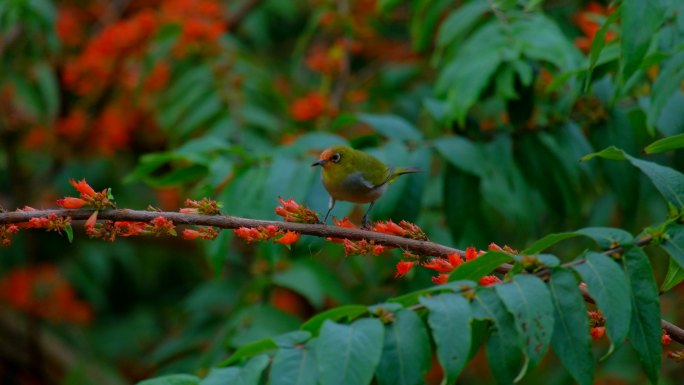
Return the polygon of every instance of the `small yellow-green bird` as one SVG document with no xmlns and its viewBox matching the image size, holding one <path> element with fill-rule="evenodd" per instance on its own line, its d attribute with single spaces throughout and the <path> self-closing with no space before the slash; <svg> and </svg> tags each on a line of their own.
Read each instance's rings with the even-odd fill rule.
<svg viewBox="0 0 684 385">
<path fill-rule="evenodd" d="M 322 152 L 318 161 L 314 162 L 311 166 L 322 166 L 322 182 L 330 196 L 329 207 L 323 222 L 325 223 L 337 200 L 358 203 L 371 203 L 362 219 L 363 227 L 367 228 L 369 224 L 368 216 L 376 200 L 381 197 L 389 185 L 399 176 L 405 174 L 419 172 L 418 168 L 402 167 L 394 167 L 386 164 L 371 155 L 347 146 L 339 145 L 330 147 Z"/>
</svg>

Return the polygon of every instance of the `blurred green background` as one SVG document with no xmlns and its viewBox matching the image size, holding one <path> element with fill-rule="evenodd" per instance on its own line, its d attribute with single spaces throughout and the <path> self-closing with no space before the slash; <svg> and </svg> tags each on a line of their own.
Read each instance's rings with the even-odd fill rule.
<svg viewBox="0 0 684 385">
<path fill-rule="evenodd" d="M 658 138 L 684 132 L 684 4 L 675 0 L 663 0 L 638 12 L 615 14 L 617 4 L 581 1 L 328 0 L 264 1 L 167 0 L 106 1 L 3 0 L 0 4 L 0 206 L 10 211 L 20 207 L 51 208 L 57 198 L 73 193 L 67 180 L 85 178 L 97 191 L 110 186 L 120 208 L 178 210 L 185 198 L 209 197 L 224 202 L 224 214 L 274 220 L 277 197 L 292 198 L 324 214 L 328 199 L 317 170 L 309 167 L 320 151 L 331 144 L 348 143 L 394 165 L 421 167 L 426 172 L 398 179 L 374 208 L 373 219 L 412 220 L 434 241 L 452 246 L 485 248 L 491 241 L 520 249 L 544 235 L 589 226 L 618 226 L 635 234 L 665 218 L 668 209 L 648 180 L 627 163 L 602 160 L 578 161 L 584 155 L 614 145 L 638 157 L 642 148 Z M 226 230 L 212 243 L 161 237 L 117 239 L 113 244 L 88 240 L 77 223 L 74 244 L 53 233 L 22 230 L 0 254 L 0 377 L 2 384 L 124 384 L 160 374 L 180 372 L 201 374 L 240 345 L 297 328 L 304 320 L 329 307 L 352 303 L 371 304 L 432 284 L 429 272 L 417 270 L 401 280 L 393 277 L 399 251 L 376 257 L 344 257 L 340 245 L 305 236 L 290 249 L 270 244 L 246 244 Z M 629 347 L 599 365 L 598 384 L 637 384 L 646 382 Z M 533 384 L 571 384 L 571 379 L 552 354 L 522 382 Z M 682 286 L 662 298 L 663 317 L 682 325 Z M 492 381 L 481 354 L 468 366 L 459 383 Z M 649 160 L 684 171 L 684 151 L 649 156 Z M 552 251 L 567 261 L 589 245 L 588 241 L 566 241 Z M 364 208 L 339 203 L 332 214 L 358 222 Z M 665 359 L 662 384 L 677 384 L 684 371 Z M 668 263 L 652 258 L 658 283 L 662 281 Z"/>
</svg>

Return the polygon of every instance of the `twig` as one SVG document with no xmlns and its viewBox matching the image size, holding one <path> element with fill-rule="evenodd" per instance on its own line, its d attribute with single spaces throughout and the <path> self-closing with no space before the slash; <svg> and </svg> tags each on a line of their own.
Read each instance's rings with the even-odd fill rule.
<svg viewBox="0 0 684 385">
<path fill-rule="evenodd" d="M 423 255 L 429 255 L 437 257 L 445 257 L 449 254 L 456 253 L 464 257 L 464 251 L 427 241 L 422 241 L 365 230 L 339 227 L 320 224 L 308 224 L 254 219 L 231 216 L 216 216 L 198 215 L 170 212 L 141 211 L 124 209 L 125 210 L 106 210 L 98 213 L 98 219 L 103 220 L 148 222 L 157 217 L 161 216 L 169 219 L 178 225 L 195 225 L 212 226 L 227 229 L 233 229 L 241 227 L 253 227 L 274 225 L 284 230 L 289 230 L 320 237 L 343 238 L 354 240 L 365 239 L 383 245 L 396 247 Z M 52 213 L 64 217 L 70 217 L 74 220 L 86 220 L 92 214 L 92 210 L 78 210 L 58 209 L 52 210 L 10 212 L 0 213 L 0 224 L 28 222 L 31 218 L 44 217 Z"/>
</svg>

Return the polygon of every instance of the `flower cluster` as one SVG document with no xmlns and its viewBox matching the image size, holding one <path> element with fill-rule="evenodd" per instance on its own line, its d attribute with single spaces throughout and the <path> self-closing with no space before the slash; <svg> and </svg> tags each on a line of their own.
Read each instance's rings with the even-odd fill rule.
<svg viewBox="0 0 684 385">
<path fill-rule="evenodd" d="M 343 241 L 345 256 L 360 255 L 373 255 L 378 256 L 390 248 L 379 244 L 376 244 L 374 240 L 368 241 L 364 239 L 358 241 L 354 241 L 347 239 L 343 239 Z"/>
<path fill-rule="evenodd" d="M 97 222 L 97 212 L 94 212 L 85 224 L 86 234 L 93 239 L 101 239 L 109 241 L 114 241 L 117 236 L 126 237 L 141 235 L 168 235 L 175 236 L 177 235 L 173 221 L 167 218 L 160 216 L 156 217 L 148 223 L 144 222 L 128 221 L 104 221 L 100 223 Z"/>
<path fill-rule="evenodd" d="M 88 323 L 93 317 L 91 307 L 85 302 L 78 299 L 72 286 L 60 273 L 56 267 L 51 265 L 40 265 L 42 266 L 16 268 L 0 279 L 0 299 L 16 309 L 50 321 L 83 324 Z"/>
<path fill-rule="evenodd" d="M 593 339 L 599 339 L 603 337 L 605 333 L 605 319 L 603 315 L 600 311 L 589 311 L 588 314 L 589 319 L 589 323 L 591 328 L 590 332 Z"/>
<path fill-rule="evenodd" d="M 472 247 L 468 247 L 463 256 L 458 253 L 453 253 L 449 254 L 445 257 L 431 257 L 425 258 L 409 252 L 404 252 L 402 260 L 397 263 L 395 276 L 399 277 L 405 275 L 416 266 L 420 266 L 438 272 L 436 276 L 432 277 L 432 281 L 436 284 L 443 284 L 447 282 L 450 274 L 459 267 L 463 263 L 472 260 L 485 253 L 481 250 L 479 251 Z M 486 286 L 492 285 L 502 281 L 494 275 L 483 276 L 479 281 L 480 284 Z M 490 250 L 505 251 L 503 250 L 514 251 L 506 246 L 504 249 L 493 243 L 489 245 Z M 394 228 L 390 224 L 389 228 Z"/>
<path fill-rule="evenodd" d="M 259 242 L 269 240 L 273 240 L 277 243 L 285 245 L 289 245 L 295 242 L 299 239 L 300 235 L 299 233 L 291 231 L 285 231 L 274 225 L 269 225 L 267 226 L 260 226 L 251 228 L 245 227 L 234 229 L 234 233 L 239 237 L 246 240 L 248 243 L 255 242 Z"/>
<path fill-rule="evenodd" d="M 7 247 L 11 246 L 12 239 L 11 239 L 14 234 L 18 233 L 19 229 L 18 225 L 12 224 L 8 224 L 4 225 L 0 225 L 0 246 Z"/>
<path fill-rule="evenodd" d="M 384 222 L 380 221 L 373 223 L 371 230 L 377 232 L 413 239 L 427 241 L 428 239 L 427 235 L 416 225 L 407 221 L 403 220 L 396 224 L 391 220 Z"/>
<path fill-rule="evenodd" d="M 309 121 L 314 120 L 319 117 L 326 114 L 328 111 L 328 103 L 325 96 L 317 92 L 312 92 L 305 96 L 294 101 L 290 108 L 290 113 L 294 120 L 299 121 Z"/>
<path fill-rule="evenodd" d="M 280 197 L 278 198 L 281 204 L 281 206 L 276 207 L 275 212 L 279 216 L 283 217 L 286 222 L 309 223 L 320 223 L 317 214 L 312 210 L 295 202 L 294 199 L 284 200 Z"/>
<path fill-rule="evenodd" d="M 69 209 L 78 209 L 84 206 L 89 206 L 95 210 L 99 210 L 116 207 L 109 188 L 97 193 L 84 179 L 78 182 L 72 179 L 71 178 L 70 183 L 80 194 L 80 198 L 72 197 L 67 197 L 57 200 L 57 204 L 61 207 Z"/>
<path fill-rule="evenodd" d="M 585 53 L 589 52 L 595 36 L 608 15 L 609 17 L 616 9 L 612 7 L 607 7 L 595 2 L 590 2 L 585 8 L 574 15 L 573 20 L 584 35 L 576 38 L 575 41 L 575 45 Z M 616 32 L 612 30 L 608 30 L 605 36 L 606 42 L 610 42 L 616 39 Z"/>
<path fill-rule="evenodd" d="M 190 240 L 200 239 L 211 240 L 215 239 L 218 235 L 220 231 L 218 229 L 208 226 L 198 226 L 196 230 L 192 229 L 184 229 L 181 236 L 185 239 Z"/>
<path fill-rule="evenodd" d="M 50 213 L 45 217 L 35 218 L 31 218 L 27 223 L 22 225 L 22 227 L 36 229 L 44 229 L 48 231 L 54 231 L 60 234 L 64 231 L 69 231 L 68 228 L 70 228 L 71 218 L 67 217 L 61 217 L 54 213 Z"/>
<path fill-rule="evenodd" d="M 221 213 L 220 210 L 223 206 L 223 204 L 214 200 L 211 200 L 205 197 L 198 201 L 194 200 L 186 199 L 184 204 L 187 206 L 178 210 L 182 213 L 190 214 L 211 215 L 218 215 Z"/>
</svg>

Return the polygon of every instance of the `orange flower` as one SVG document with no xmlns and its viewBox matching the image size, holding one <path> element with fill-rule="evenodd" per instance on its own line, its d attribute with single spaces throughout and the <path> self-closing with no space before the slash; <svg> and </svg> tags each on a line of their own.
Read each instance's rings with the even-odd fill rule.
<svg viewBox="0 0 684 385">
<path fill-rule="evenodd" d="M 391 235 L 402 236 L 406 235 L 407 231 L 398 225 L 391 220 L 387 220 L 389 221 L 383 222 L 379 221 L 374 223 L 371 230 L 373 231 Z"/>
<path fill-rule="evenodd" d="M 397 263 L 396 268 L 396 272 L 395 277 L 398 277 L 406 275 L 415 265 L 417 263 L 413 261 L 401 261 Z"/>
<path fill-rule="evenodd" d="M 448 282 L 449 275 L 447 274 L 439 274 L 438 276 L 432 277 L 433 284 L 434 283 L 440 285 Z"/>
<path fill-rule="evenodd" d="M 459 266 L 459 265 L 463 263 L 463 258 L 457 253 L 452 253 L 447 255 L 447 259 L 454 269 L 455 268 Z"/>
<path fill-rule="evenodd" d="M 285 245 L 289 245 L 297 241 L 300 237 L 300 233 L 289 231 L 287 231 L 283 236 L 276 240 L 276 242 Z"/>
<path fill-rule="evenodd" d="M 144 234 L 146 233 L 147 223 L 143 222 L 127 221 L 118 221 L 113 223 L 117 234 L 121 236 L 126 237 Z"/>
<path fill-rule="evenodd" d="M 295 100 L 290 107 L 290 113 L 295 120 L 300 121 L 308 121 L 313 120 L 323 115 L 327 109 L 327 102 L 325 97 L 319 93 L 313 92 L 302 98 Z"/>
<path fill-rule="evenodd" d="M 478 254 L 476 249 L 473 247 L 467 247 L 465 251 L 465 257 L 466 261 L 470 261 L 476 258 L 477 258 Z"/>
<path fill-rule="evenodd" d="M 84 200 L 79 198 L 71 197 L 65 197 L 65 198 L 57 200 L 56 203 L 61 207 L 68 209 L 78 209 L 82 207 L 88 203 Z"/>
<path fill-rule="evenodd" d="M 65 136 L 70 139 L 76 139 L 80 137 L 82 133 L 86 130 L 88 122 L 86 111 L 80 108 L 76 107 L 65 117 L 58 120 L 56 123 L 55 129 L 58 134 Z"/>
<path fill-rule="evenodd" d="M 601 29 L 601 23 L 605 22 L 605 18 L 614 12 L 614 8 L 607 8 L 595 2 L 590 2 L 585 8 L 577 12 L 573 17 L 573 21 L 583 33 L 585 35 L 575 38 L 575 45 L 585 53 L 589 52 L 596 34 Z M 610 42 L 616 39 L 616 32 L 610 30 L 606 32 L 605 38 L 606 42 Z"/>
<path fill-rule="evenodd" d="M 672 340 L 669 334 L 663 328 L 661 340 L 662 344 L 663 345 L 665 346 L 670 344 Z"/>
<path fill-rule="evenodd" d="M 448 273 L 452 272 L 455 268 L 450 262 L 444 259 L 440 258 L 433 258 L 428 262 L 424 262 L 422 265 L 423 267 L 434 270 L 441 273 Z"/>
<path fill-rule="evenodd" d="M 483 276 L 479 281 L 479 284 L 485 286 L 490 286 L 500 282 L 502 281 L 497 277 L 493 275 Z"/>
<path fill-rule="evenodd" d="M 77 182 L 73 179 L 70 179 L 70 184 L 80 193 L 82 197 L 90 196 L 91 197 L 95 195 L 96 193 L 94 189 L 87 183 L 85 179 L 81 179 L 83 180 Z"/>
<path fill-rule="evenodd" d="M 601 338 L 604 336 L 605 332 L 605 327 L 603 326 L 598 326 L 596 327 L 592 327 L 590 331 L 591 335 L 592 338 L 596 340 Z"/>
<path fill-rule="evenodd" d="M 189 240 L 194 240 L 202 235 L 197 231 L 192 229 L 184 229 L 182 233 L 182 238 Z"/>
<path fill-rule="evenodd" d="M 11 237 L 19 231 L 19 226 L 12 224 L 6 224 L 4 225 L 0 225 L 0 246 L 7 247 L 11 246 Z"/>
<path fill-rule="evenodd" d="M 319 223 L 317 215 L 314 211 L 304 206 L 297 203 L 292 199 L 284 200 L 280 197 L 277 197 L 282 206 L 276 207 L 275 212 L 278 215 L 283 217 L 285 221 L 289 222 L 306 223 Z"/>
</svg>

